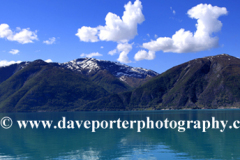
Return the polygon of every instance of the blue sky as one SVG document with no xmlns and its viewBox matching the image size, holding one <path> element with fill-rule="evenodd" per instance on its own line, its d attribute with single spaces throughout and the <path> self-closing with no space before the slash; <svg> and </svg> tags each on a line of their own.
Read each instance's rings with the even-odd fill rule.
<svg viewBox="0 0 240 160">
<path fill-rule="evenodd" d="M 26 0 L 13 0 L 11 1 L 2 1 L 0 7 L 0 65 L 3 65 L 19 61 L 32 61 L 37 59 L 50 60 L 54 62 L 65 62 L 86 56 L 104 60 L 117 61 L 131 66 L 147 68 L 161 73 L 174 66 L 193 59 L 225 53 L 229 54 L 233 56 L 240 57 L 238 44 L 240 35 L 239 28 L 240 11 L 239 10 L 240 2 L 236 1 L 211 0 L 207 1 L 173 0 L 164 1 L 154 0 L 151 1 L 143 0 L 130 1 L 126 0 L 115 0 L 81 1 L 73 0 L 69 1 L 57 0 L 45 1 L 47 0 L 36 0 L 32 1 Z"/>
</svg>

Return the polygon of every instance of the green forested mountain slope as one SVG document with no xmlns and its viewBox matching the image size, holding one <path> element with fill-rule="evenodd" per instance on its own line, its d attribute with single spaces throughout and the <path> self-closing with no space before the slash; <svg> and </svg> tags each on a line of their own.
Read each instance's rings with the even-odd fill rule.
<svg viewBox="0 0 240 160">
<path fill-rule="evenodd" d="M 226 54 L 196 59 L 174 67 L 170 69 L 137 88 L 130 92 L 117 94 L 90 103 L 84 106 L 85 109 L 97 107 L 98 109 L 102 103 L 108 99 L 117 98 L 116 103 L 111 102 L 111 106 L 107 104 L 101 105 L 102 109 L 111 108 L 113 106 L 117 106 L 124 110 L 155 109 L 171 109 L 194 108 L 208 108 L 231 107 L 240 107 L 240 59 Z"/>
<path fill-rule="evenodd" d="M 1 76 L 0 87 L 0 112 L 15 112 L 22 111 L 26 112 L 41 111 L 70 111 L 115 110 L 138 110 L 159 109 L 208 108 L 231 107 L 240 107 L 240 59 L 226 54 L 219 55 L 196 59 L 176 66 L 157 76 L 152 78 L 148 81 L 138 87 L 132 87 L 120 79 L 115 76 L 119 74 L 112 69 L 106 69 L 108 66 L 104 63 L 105 69 L 99 69 L 97 71 L 87 70 L 86 69 L 79 71 L 66 67 L 57 63 L 47 63 L 41 60 L 37 60 L 19 68 L 19 66 L 11 66 L 0 69 Z M 12 71 L 8 74 L 6 71 Z M 130 72 L 135 74 L 137 72 Z"/>
</svg>

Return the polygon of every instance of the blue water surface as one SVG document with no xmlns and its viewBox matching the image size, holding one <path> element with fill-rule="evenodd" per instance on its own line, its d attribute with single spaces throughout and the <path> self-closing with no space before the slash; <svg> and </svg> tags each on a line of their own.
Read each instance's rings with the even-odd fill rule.
<svg viewBox="0 0 240 160">
<path fill-rule="evenodd" d="M 150 160 L 161 159 L 240 159 L 240 129 L 230 129 L 227 127 L 224 132 L 220 132 L 220 129 L 209 129 L 204 132 L 200 129 L 188 129 L 184 132 L 178 132 L 178 129 L 144 129 L 138 132 L 136 126 L 132 129 L 118 129 L 115 125 L 113 129 L 97 129 L 96 132 L 91 132 L 91 128 L 89 129 L 82 128 L 78 129 L 75 125 L 75 129 L 61 129 L 57 128 L 45 129 L 42 127 L 31 129 L 29 125 L 26 129 L 19 129 L 16 120 L 53 120 L 53 125 L 57 125 L 58 121 L 63 119 L 61 118 L 66 116 L 66 121 L 71 120 L 90 120 L 106 121 L 119 119 L 124 120 L 142 120 L 146 121 L 147 116 L 153 121 L 169 119 L 169 121 L 174 120 L 210 120 L 214 117 L 218 120 L 223 120 L 228 121 L 229 126 L 234 120 L 240 120 L 240 110 L 187 110 L 165 111 L 142 111 L 120 112 L 81 112 L 49 113 L 0 113 L 0 118 L 7 116 L 13 119 L 13 126 L 9 129 L 4 129 L 0 127 L 0 159 L 88 159 L 105 159 L 123 160 L 132 159 Z"/>
</svg>

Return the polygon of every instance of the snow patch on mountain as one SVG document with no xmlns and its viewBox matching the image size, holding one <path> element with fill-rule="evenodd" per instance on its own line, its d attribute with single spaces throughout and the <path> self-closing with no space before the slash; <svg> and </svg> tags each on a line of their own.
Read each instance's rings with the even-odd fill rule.
<svg viewBox="0 0 240 160">
<path fill-rule="evenodd" d="M 79 58 L 81 59 L 76 59 L 72 61 L 60 64 L 62 66 L 69 69 L 79 71 L 79 72 L 86 71 L 89 73 L 96 72 L 100 70 L 107 70 L 113 75 L 116 77 L 117 77 L 122 81 L 124 81 L 126 79 L 122 76 L 140 78 L 153 77 L 158 75 L 159 74 L 153 71 L 137 67 L 136 68 L 125 65 L 118 62 L 114 62 L 102 60 L 100 60 L 92 58 Z"/>
<path fill-rule="evenodd" d="M 133 67 L 122 64 L 118 62 L 113 62 L 104 60 L 100 60 L 93 58 L 80 58 L 68 62 L 62 63 L 51 63 L 60 67 L 65 68 L 85 74 L 94 74 L 101 70 L 106 70 L 111 74 L 116 77 L 120 80 L 124 82 L 128 80 L 125 78 L 130 77 L 142 79 L 143 79 L 156 76 L 158 75 L 158 73 L 151 70 L 141 68 L 137 67 Z M 17 71 L 18 71 L 24 68 L 32 62 L 21 62 L 18 66 Z M 39 60 L 36 60 L 35 63 Z"/>
</svg>

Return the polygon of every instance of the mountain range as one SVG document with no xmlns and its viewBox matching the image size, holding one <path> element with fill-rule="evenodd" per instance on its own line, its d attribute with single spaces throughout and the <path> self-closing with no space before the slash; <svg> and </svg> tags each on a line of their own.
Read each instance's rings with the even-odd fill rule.
<svg viewBox="0 0 240 160">
<path fill-rule="evenodd" d="M 88 111 L 111 110 L 147 110 L 170 109 L 195 109 L 237 107 L 240 105 L 240 59 L 226 54 L 211 56 L 192 60 L 174 67 L 161 74 L 159 74 L 151 70 L 140 68 L 136 68 L 114 62 L 99 60 L 92 58 L 82 58 L 64 63 L 47 63 L 41 60 L 36 60 L 32 62 L 24 62 L 3 67 L 0 67 L 0 112 L 28 112 L 61 111 Z"/>
<path fill-rule="evenodd" d="M 135 68 L 115 62 L 106 61 L 89 58 L 81 58 L 65 63 L 47 63 L 41 60 L 36 60 L 32 62 L 23 62 L 19 64 L 15 64 L 8 66 L 0 67 L 0 112 L 17 112 L 24 111 L 22 112 L 35 111 L 69 111 L 80 107 L 90 102 L 113 94 L 132 90 L 158 74 L 154 71 L 141 68 Z"/>
</svg>

